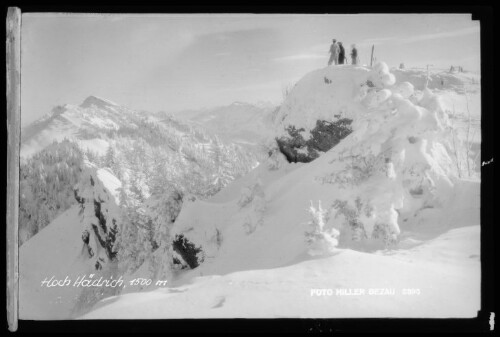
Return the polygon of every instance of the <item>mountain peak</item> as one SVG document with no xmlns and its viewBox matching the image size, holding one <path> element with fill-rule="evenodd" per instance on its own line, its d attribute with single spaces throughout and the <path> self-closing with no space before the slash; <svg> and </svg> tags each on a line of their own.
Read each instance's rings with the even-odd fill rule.
<svg viewBox="0 0 500 337">
<path fill-rule="evenodd" d="M 94 105 L 98 107 L 117 106 L 117 104 L 111 101 L 110 101 L 96 96 L 90 95 L 92 96 L 87 97 L 79 107 L 86 108 Z"/>
</svg>

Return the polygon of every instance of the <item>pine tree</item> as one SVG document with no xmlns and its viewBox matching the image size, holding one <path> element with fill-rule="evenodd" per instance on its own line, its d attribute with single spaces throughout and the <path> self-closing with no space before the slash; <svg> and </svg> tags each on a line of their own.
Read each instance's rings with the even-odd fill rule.
<svg viewBox="0 0 500 337">
<path fill-rule="evenodd" d="M 328 211 L 322 209 L 320 200 L 318 203 L 318 208 L 315 208 L 311 200 L 311 204 L 309 208 L 309 212 L 311 216 L 311 220 L 308 222 L 309 230 L 305 232 L 306 241 L 309 246 L 309 250 L 308 253 L 313 256 L 318 255 L 324 255 L 333 252 L 338 243 L 339 232 L 334 228 L 327 230 L 325 226 L 329 219 Z"/>
<path fill-rule="evenodd" d="M 105 155 L 104 165 L 109 168 L 113 169 L 115 167 L 116 163 L 116 156 L 114 148 L 111 144 L 108 147 L 108 148 Z"/>
</svg>

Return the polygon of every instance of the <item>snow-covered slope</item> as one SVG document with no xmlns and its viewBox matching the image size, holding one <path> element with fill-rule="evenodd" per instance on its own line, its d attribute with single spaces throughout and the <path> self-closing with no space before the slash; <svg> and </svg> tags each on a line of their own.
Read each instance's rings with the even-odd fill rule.
<svg viewBox="0 0 500 337">
<path fill-rule="evenodd" d="M 378 63 L 372 70 L 365 67 L 342 66 L 319 69 L 308 74 L 295 85 L 280 108 L 275 119 L 275 130 L 280 148 L 289 161 L 308 162 L 335 145 L 355 128 L 357 121 L 364 118 L 374 110 L 379 109 L 384 102 L 408 101 L 412 104 L 424 103 L 423 96 L 432 97 L 430 104 L 439 105 L 442 113 L 453 119 L 453 126 L 464 125 L 464 120 L 472 125 L 475 131 L 479 131 L 480 109 L 480 92 L 478 76 L 466 77 L 462 74 L 434 73 L 429 74 L 428 88 L 439 96 L 430 96 L 424 88 L 427 81 L 427 72 L 420 70 L 394 70 L 393 74 L 384 63 Z M 480 141 L 480 132 L 469 134 L 470 143 Z M 461 139 L 467 138 L 462 127 L 457 129 L 457 137 Z M 388 109 L 383 104 L 381 108 Z"/>
<path fill-rule="evenodd" d="M 272 151 L 268 162 L 246 176 L 234 182 L 210 200 L 186 202 L 175 222 L 172 235 L 181 236 L 197 249 L 196 256 L 187 256 L 191 252 L 180 249 L 177 253 L 198 261 L 199 267 L 182 273 L 170 281 L 171 286 L 148 293 L 129 294 L 102 302 L 84 318 L 260 317 L 474 317 L 479 309 L 480 300 L 479 225 L 479 177 L 474 170 L 464 171 L 462 151 L 465 145 L 452 132 L 451 113 L 442 99 L 456 90 L 419 89 L 411 80 L 400 82 L 385 64 L 378 64 L 372 69 L 348 66 L 330 67 L 310 73 L 297 83 L 278 112 L 275 128 L 277 137 L 291 135 L 294 150 L 310 153 L 310 144 L 297 142 L 297 133 L 290 133 L 289 125 L 295 127 L 303 141 L 320 139 L 314 131 L 320 121 L 332 124 L 344 117 L 352 121 L 350 132 L 332 142 L 329 150 L 318 151 L 304 163 L 288 163 L 279 151 Z M 318 296 L 314 289 L 331 289 L 333 295 Z M 357 289 L 364 294 L 341 295 Z"/>
<path fill-rule="evenodd" d="M 75 298 L 79 293 L 80 289 L 73 287 L 42 287 L 41 282 L 45 279 L 49 280 L 53 277 L 58 280 L 64 280 L 67 275 L 70 280 L 75 280 L 78 275 L 82 275 L 94 269 L 90 262 L 81 258 L 83 247 L 82 241 L 73 239 L 81 237 L 83 229 L 79 216 L 78 206 L 74 206 L 60 216 L 33 238 L 20 247 L 19 258 L 19 313 L 21 319 L 63 319 L 71 317 L 71 312 L 75 304 Z"/>
<path fill-rule="evenodd" d="M 475 317 L 480 306 L 479 226 L 470 226 L 453 230 L 434 239 L 419 249 L 400 251 L 391 254 L 371 254 L 350 250 L 339 251 L 335 256 L 309 260 L 299 260 L 282 268 L 249 270 L 220 275 L 202 276 L 194 279 L 189 283 L 168 287 L 145 293 L 135 293 L 106 299 L 97 305 L 93 311 L 80 318 L 89 319 L 122 318 L 129 319 L 184 318 L 188 317 L 205 318 L 226 318 L 230 317 L 255 318 L 410 317 Z"/>
<path fill-rule="evenodd" d="M 20 293 L 19 310 L 21 319 L 67 319 L 86 311 L 96 301 L 103 297 L 91 291 L 104 291 L 98 288 L 91 290 L 82 287 L 74 286 L 74 282 L 85 275 L 104 276 L 116 275 L 116 263 L 109 256 L 116 253 L 112 251 L 119 213 L 113 195 L 118 179 L 108 171 L 97 169 L 92 164 L 87 162 L 81 183 L 76 187 L 75 196 L 79 204 L 73 206 L 58 217 L 31 239 L 21 246 L 19 252 Z M 60 281 L 60 285 L 50 286 L 41 282 L 50 280 Z M 111 288 L 104 290 L 110 295 L 116 294 L 119 288 Z M 65 279 L 70 280 L 63 286 Z M 103 265 L 109 267 L 103 269 Z"/>
<path fill-rule="evenodd" d="M 448 70 L 430 68 L 428 74 L 426 69 L 411 68 L 407 69 L 390 69 L 396 78 L 397 82 L 410 82 L 418 90 L 423 90 L 425 86 L 432 90 L 452 90 L 461 93 L 467 91 L 471 93 L 479 93 L 480 76 L 478 74 L 470 72 L 451 72 Z"/>
</svg>

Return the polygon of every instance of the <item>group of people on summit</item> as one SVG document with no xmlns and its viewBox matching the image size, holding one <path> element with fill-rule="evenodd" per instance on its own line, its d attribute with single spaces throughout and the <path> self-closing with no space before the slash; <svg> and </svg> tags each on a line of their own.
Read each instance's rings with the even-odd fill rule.
<svg viewBox="0 0 500 337">
<path fill-rule="evenodd" d="M 347 58 L 345 54 L 345 50 L 342 44 L 342 42 L 337 42 L 336 39 L 333 39 L 333 42 L 330 48 L 330 52 L 331 56 L 328 62 L 329 67 L 333 62 L 336 66 L 338 64 L 342 64 L 347 63 Z M 355 65 L 358 64 L 358 53 L 355 44 L 351 44 L 351 52 L 350 56 L 352 61 L 351 64 Z"/>
</svg>

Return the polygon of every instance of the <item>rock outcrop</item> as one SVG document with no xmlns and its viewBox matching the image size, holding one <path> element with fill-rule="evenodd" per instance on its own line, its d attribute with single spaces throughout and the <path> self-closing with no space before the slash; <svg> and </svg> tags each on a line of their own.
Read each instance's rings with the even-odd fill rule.
<svg viewBox="0 0 500 337">
<path fill-rule="evenodd" d="M 289 162 L 309 162 L 319 157 L 320 153 L 327 152 L 353 131 L 353 125 L 356 121 L 360 111 L 364 112 L 377 105 L 378 101 L 387 97 L 380 97 L 387 93 L 383 89 L 393 84 L 395 79 L 385 64 L 381 63 L 370 69 L 362 67 L 344 66 L 329 67 L 312 72 L 299 81 L 290 92 L 277 113 L 275 124 L 277 136 L 275 138 L 279 149 Z"/>
<path fill-rule="evenodd" d="M 82 233 L 82 241 L 88 258 L 95 259 L 95 269 L 98 270 L 102 269 L 104 263 L 116 260 L 117 252 L 114 246 L 118 230 L 118 225 L 117 220 L 118 216 L 118 212 L 113 198 L 96 176 L 96 174 L 91 168 L 87 168 L 84 177 L 79 185 L 75 187 L 74 194 L 76 201 L 80 204 L 81 214 L 85 228 Z"/>
<path fill-rule="evenodd" d="M 294 126 L 287 126 L 288 136 L 283 136 L 276 139 L 279 149 L 285 156 L 289 162 L 310 162 L 319 156 L 319 152 L 325 152 L 335 146 L 344 138 L 352 132 L 351 124 L 353 119 L 343 118 L 333 121 L 317 120 L 315 128 L 310 131 L 311 137 L 306 141 L 300 131 L 305 131 L 304 127 L 297 130 Z"/>
</svg>

